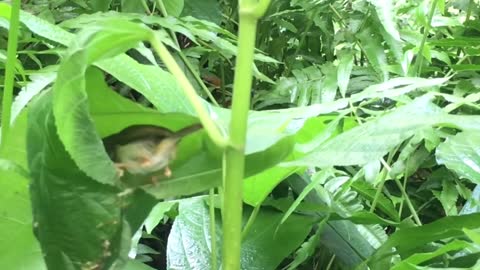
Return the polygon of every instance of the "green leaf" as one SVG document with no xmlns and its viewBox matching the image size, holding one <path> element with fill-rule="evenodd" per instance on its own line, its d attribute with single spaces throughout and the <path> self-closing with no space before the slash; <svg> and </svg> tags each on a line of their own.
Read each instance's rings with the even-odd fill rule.
<svg viewBox="0 0 480 270">
<path fill-rule="evenodd" d="M 465 234 L 475 243 L 478 244 L 480 244 L 480 234 L 477 232 L 473 230 L 468 229 L 464 229 Z"/>
<path fill-rule="evenodd" d="M 377 205 L 376 207 L 386 214 L 392 219 L 399 222 L 398 214 L 392 202 L 382 193 L 380 193 L 377 199 Z M 362 181 L 354 181 L 352 184 L 352 188 L 362 196 L 372 203 L 376 195 L 376 189 L 370 184 L 366 182 Z"/>
<path fill-rule="evenodd" d="M 245 179 L 243 183 L 243 192 L 244 196 L 243 198 L 244 202 L 250 205 L 255 207 L 261 204 L 274 188 L 284 179 L 296 172 L 298 169 L 294 167 L 287 168 L 283 168 L 276 166 L 259 173 Z"/>
<path fill-rule="evenodd" d="M 431 123 L 435 116 L 441 113 L 440 109 L 429 102 L 425 99 L 420 99 L 413 103 L 399 108 L 388 114 L 343 133 L 332 139 L 322 144 L 304 157 L 296 161 L 289 163 L 290 165 L 327 167 L 339 165 L 345 166 L 357 164 L 362 165 L 366 164 L 372 160 L 378 160 L 391 149 L 409 137 L 413 135 L 416 130 Z M 407 119 L 405 115 L 409 115 Z"/>
<path fill-rule="evenodd" d="M 4 172 L 8 172 L 17 174 L 17 175 L 27 179 L 29 178 L 29 172 L 24 168 L 18 164 L 10 160 L 2 159 L 0 157 L 0 171 Z"/>
<path fill-rule="evenodd" d="M 142 3 L 145 0 L 135 1 L 125 0 L 121 0 L 121 8 L 122 12 L 134 13 L 138 13 L 142 14 L 145 13 L 145 9 Z"/>
<path fill-rule="evenodd" d="M 417 253 L 400 262 L 393 267 L 392 270 L 409 269 L 408 267 L 414 265 L 418 265 L 422 263 L 432 259 L 439 256 L 453 252 L 467 249 L 474 248 L 472 244 L 468 242 L 459 240 L 455 240 L 442 246 L 434 251 L 433 252 Z"/>
<path fill-rule="evenodd" d="M 451 65 L 451 68 L 456 71 L 476 71 L 480 70 L 480 65 L 472 64 L 461 64 L 457 65 Z"/>
<path fill-rule="evenodd" d="M 343 54 L 340 58 L 339 63 L 337 74 L 337 83 L 342 97 L 346 97 L 345 96 L 349 82 L 351 73 L 353 66 L 354 54 L 348 52 Z"/>
<path fill-rule="evenodd" d="M 383 81 L 384 80 L 388 79 L 388 73 L 385 68 L 387 65 L 386 57 L 384 49 L 382 45 L 382 41 L 377 33 L 371 27 L 362 29 L 363 30 L 356 35 L 360 40 L 364 48 L 364 50 L 369 62 L 374 70 L 379 74 L 382 74 Z"/>
<path fill-rule="evenodd" d="M 356 212 L 351 215 L 346 216 L 346 217 L 336 214 L 331 214 L 331 216 L 330 220 L 347 220 L 351 221 L 356 224 L 362 224 L 366 225 L 371 224 L 373 225 L 376 224 L 388 226 L 395 226 L 399 225 L 399 223 L 379 217 L 379 216 L 373 213 L 362 210 L 363 211 Z"/>
<path fill-rule="evenodd" d="M 65 45 L 70 43 L 74 36 L 75 35 L 64 30 L 60 27 L 50 23 L 33 15 L 29 13 L 24 11 L 20 11 L 20 21 L 32 32 L 57 43 Z M 0 5 L 0 16 L 9 19 L 11 11 L 11 6 L 3 1 Z"/>
<path fill-rule="evenodd" d="M 117 194 L 118 190 L 93 180 L 79 170 L 64 148 L 57 134 L 58 130 L 55 128 L 52 104 L 52 92 L 48 92 L 39 96 L 33 103 L 30 109 L 27 138 L 28 162 L 32 177 L 31 196 L 33 210 L 35 234 L 40 242 L 47 266 L 53 269 L 76 269 L 80 266 L 84 268 L 97 266 L 107 268 L 115 264 L 121 266 L 125 260 L 128 252 L 130 232 L 129 226 L 123 221 L 121 207 L 122 203 Z"/>
<path fill-rule="evenodd" d="M 287 109 L 256 111 L 250 111 L 248 121 L 247 140 L 246 153 L 252 153 L 264 150 L 273 145 L 281 139 L 297 134 L 302 128 L 306 121 L 311 118 L 322 114 L 326 114 L 337 110 L 344 107 L 348 104 L 345 100 L 339 100 L 339 101 L 302 107 Z M 224 113 L 222 119 L 222 123 L 228 123 L 230 110 L 228 113 Z"/>
<path fill-rule="evenodd" d="M 437 162 L 440 164 L 444 164 L 447 168 L 457 173 L 461 178 L 465 178 L 477 184 L 480 184 L 480 137 L 478 132 L 470 131 L 465 131 L 448 138 L 445 142 L 441 143 L 437 148 L 436 153 Z"/>
<path fill-rule="evenodd" d="M 161 219 L 163 219 L 166 212 L 170 211 L 170 209 L 174 206 L 178 204 L 178 202 L 176 201 L 163 201 L 165 202 L 161 202 L 154 206 L 148 216 L 145 220 L 144 222 L 145 230 L 148 234 L 151 234 L 154 228 L 160 223 Z"/>
<path fill-rule="evenodd" d="M 177 83 L 175 78 L 168 72 L 156 66 L 141 64 L 126 55 L 118 55 L 118 56 L 95 63 L 95 65 L 107 72 L 123 83 L 139 92 L 147 98 L 155 107 L 160 112 L 177 112 L 193 115 L 197 115 L 185 95 Z"/>
<path fill-rule="evenodd" d="M 321 95 L 321 99 L 322 103 L 325 103 L 334 101 L 336 96 L 338 84 L 337 86 L 337 71 L 334 67 L 333 65 L 327 64 L 322 66 L 322 71 L 325 75 L 325 80 L 324 78 L 322 88 Z"/>
<path fill-rule="evenodd" d="M 241 253 L 241 269 L 276 269 L 283 259 L 295 250 L 302 242 L 309 233 L 312 223 L 310 218 L 294 215 L 284 224 L 275 235 L 275 228 L 283 215 L 279 212 L 261 209 L 256 218 L 249 232 L 243 241 Z M 179 214 L 175 220 L 168 240 L 167 253 L 167 269 L 211 269 L 210 255 L 210 231 L 209 212 L 202 196 L 180 201 Z M 217 246 L 221 246 L 222 232 L 220 228 L 220 220 L 217 220 L 216 236 Z M 245 211 L 243 220 L 247 220 L 250 211 Z M 221 259 L 220 249 L 216 259 Z M 217 265 L 222 265 L 220 260 Z"/>
<path fill-rule="evenodd" d="M 155 270 L 155 269 L 137 260 L 128 260 L 128 261 L 124 269 L 133 270 Z"/>
<path fill-rule="evenodd" d="M 27 167 L 26 154 L 27 114 L 27 110 L 23 110 L 17 118 L 10 130 L 10 136 L 2 141 L 1 157 L 8 158 L 8 160 L 2 159 L 0 166 L 0 261 L 0 269 L 31 269 L 46 270 L 46 268 L 40 248 L 38 243 L 34 236 L 32 228 L 32 213 L 29 196 L 29 188 L 30 172 L 25 171 Z"/>
<path fill-rule="evenodd" d="M 22 87 L 21 91 L 17 94 L 13 103 L 12 104 L 12 116 L 11 121 L 13 122 L 15 119 L 33 98 L 34 97 L 43 90 L 55 80 L 56 76 L 56 66 L 51 66 L 47 68 L 39 71 L 29 76 L 30 82 L 26 86 Z"/>
<path fill-rule="evenodd" d="M 315 234 L 311 236 L 308 240 L 303 243 L 299 249 L 295 252 L 295 256 L 293 261 L 290 264 L 288 269 L 286 270 L 294 270 L 314 254 L 318 245 L 319 245 L 320 241 L 321 234 L 326 221 L 327 221 L 327 218 L 324 218 L 320 223 L 317 228 Z"/>
<path fill-rule="evenodd" d="M 477 185 L 471 194 L 471 196 L 467 201 L 461 211 L 460 214 L 465 214 L 476 213 L 480 212 L 480 185 Z"/>
<path fill-rule="evenodd" d="M 113 56 L 133 46 L 141 40 L 147 39 L 150 33 L 145 27 L 126 21 L 110 20 L 90 29 L 85 29 L 83 33 L 77 37 L 76 42 L 70 51 L 70 55 L 61 63 L 54 87 L 54 114 L 59 135 L 66 149 L 73 158 L 81 170 L 94 179 L 104 184 L 113 184 L 116 174 L 112 164 L 105 151 L 97 151 L 104 146 L 94 129 L 92 120 L 88 112 L 88 97 L 86 91 L 86 80 L 85 73 L 89 65 L 95 61 Z"/>
<path fill-rule="evenodd" d="M 457 202 L 459 195 L 455 185 L 452 181 L 444 180 L 442 184 L 442 190 L 441 192 L 437 191 L 432 191 L 435 196 L 441 203 L 446 215 L 449 216 L 453 216 L 458 215 L 457 206 Z"/>
<path fill-rule="evenodd" d="M 104 12 L 108 11 L 109 8 L 112 1 L 113 0 L 88 0 L 87 3 L 92 9 L 95 12 Z"/>
<path fill-rule="evenodd" d="M 167 13 L 170 16 L 178 17 L 181 14 L 184 7 L 184 0 L 161 0 L 165 6 Z"/>
<path fill-rule="evenodd" d="M 336 221 L 328 221 L 322 233 L 321 242 L 331 253 L 335 255 L 337 260 L 348 269 L 353 269 L 361 264 L 364 260 L 372 255 L 377 245 L 372 243 L 381 242 L 382 235 L 370 227 L 362 225 L 356 225 L 349 221 L 342 220 Z M 306 177 L 302 177 L 294 175 L 289 178 L 289 182 L 294 192 L 301 193 L 311 180 Z M 311 203 L 323 205 L 325 204 L 322 199 L 317 193 L 311 192 L 305 199 L 306 203 Z M 321 210 L 316 210 L 311 214 L 322 218 L 326 215 L 322 208 Z"/>
<path fill-rule="evenodd" d="M 397 29 L 396 24 L 394 20 L 397 16 L 395 16 L 395 14 L 393 10 L 393 1 L 391 0 L 381 0 L 383 1 L 375 0 L 367 0 L 373 5 L 374 5 L 379 19 L 386 32 L 393 37 L 396 41 L 400 41 L 400 35 Z"/>
<path fill-rule="evenodd" d="M 294 173 L 302 170 L 301 168 L 293 167 L 284 168 L 286 167 L 275 166 L 260 173 L 247 178 L 243 183 L 244 198 L 244 202 L 253 206 L 257 206 L 263 202 L 264 200 L 277 185 L 283 180 Z M 335 133 L 338 125 L 338 121 L 344 118 L 333 116 L 326 115 L 308 119 L 299 131 L 295 134 L 296 150 L 301 151 L 305 148 L 309 150 L 327 139 Z M 303 154 L 295 152 L 286 157 L 283 161 L 290 161 L 297 157 L 297 158 Z M 300 121 L 299 126 L 303 125 Z M 255 137 L 253 134 L 252 139 Z M 266 122 L 264 125 L 268 125 Z M 274 157 L 278 158 L 278 155 Z"/>
<path fill-rule="evenodd" d="M 411 92 L 418 89 L 427 89 L 431 87 L 435 87 L 440 86 L 446 82 L 449 78 L 440 78 L 430 79 L 410 77 L 397 77 L 399 78 L 394 78 L 382 83 L 369 86 L 359 93 L 352 95 L 352 100 L 357 101 L 369 98 L 390 98 L 403 95 Z"/>
<path fill-rule="evenodd" d="M 457 36 L 457 37 L 450 39 L 444 39 L 428 40 L 428 44 L 438 46 L 445 47 L 473 47 L 480 42 L 480 38 L 476 37 L 461 37 Z"/>
<path fill-rule="evenodd" d="M 191 16 L 200 19 L 212 22 L 216 24 L 220 24 L 222 17 L 220 6 L 218 1 L 214 0 L 205 0 L 201 1 L 193 0 L 184 0 L 185 2 L 183 11 L 181 16 Z"/>
<path fill-rule="evenodd" d="M 337 166 L 360 165 L 366 164 L 372 160 L 378 160 L 391 150 L 396 146 L 422 129 L 438 125 L 452 126 L 467 130 L 479 130 L 479 118 L 470 116 L 452 115 L 446 114 L 438 107 L 429 101 L 430 97 L 426 96 L 418 98 L 413 102 L 409 104 L 398 108 L 393 111 L 355 128 L 341 134 L 317 147 L 304 157 L 292 162 L 287 162 L 282 165 L 287 166 L 311 166 L 324 167 Z"/>
<path fill-rule="evenodd" d="M 372 257 L 369 265 L 375 269 L 379 269 L 375 267 L 383 260 L 388 259 L 387 255 L 391 253 L 392 248 L 395 248 L 402 257 L 408 257 L 418 252 L 427 244 L 436 241 L 448 238 L 456 238 L 464 236 L 463 229 L 476 229 L 480 223 L 480 213 L 466 215 L 447 217 L 443 218 L 422 226 L 411 228 L 405 228 L 394 233 L 375 253 Z M 415 241 L 411 241 L 411 239 L 415 239 Z"/>
<path fill-rule="evenodd" d="M 281 227 L 282 225 L 292 214 L 304 199 L 312 190 L 317 189 L 317 190 L 322 189 L 322 191 L 316 191 L 319 192 L 327 193 L 320 184 L 324 183 L 328 178 L 334 176 L 334 171 L 331 169 L 327 169 L 321 171 L 317 173 L 312 177 L 312 181 L 305 187 L 285 213 L 282 218 L 278 226 Z M 328 202 L 324 203 L 330 206 Z"/>
</svg>

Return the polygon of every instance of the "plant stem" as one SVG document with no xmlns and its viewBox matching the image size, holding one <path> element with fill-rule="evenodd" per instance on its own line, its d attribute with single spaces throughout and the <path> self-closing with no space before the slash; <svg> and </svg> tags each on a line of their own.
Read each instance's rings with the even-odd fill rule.
<svg viewBox="0 0 480 270">
<path fill-rule="evenodd" d="M 224 233 L 222 254 L 223 258 L 223 265 L 222 269 L 229 270 L 236 270 L 240 269 L 240 260 L 242 221 L 243 186 L 242 183 L 244 179 L 245 150 L 248 114 L 250 103 L 250 97 L 252 82 L 253 65 L 255 44 L 257 21 L 259 17 L 263 15 L 270 1 L 268 0 L 244 0 L 239 2 L 239 12 L 240 16 L 239 23 L 238 54 L 236 58 L 236 65 L 234 77 L 234 84 L 232 102 L 232 115 L 229 132 L 230 136 L 230 142 L 225 151 L 224 198 L 222 216 L 223 214 L 223 233 Z"/>
<path fill-rule="evenodd" d="M 433 0 L 429 13 L 426 26 L 424 28 L 423 37 L 420 46 L 419 45 L 419 50 L 415 64 L 416 76 L 420 76 L 422 68 L 424 56 L 423 58 L 423 51 L 430 27 L 433 17 L 436 5 L 438 1 L 439 0 Z"/>
<path fill-rule="evenodd" d="M 250 216 L 243 230 L 242 235 L 242 239 L 246 239 L 245 238 L 248 234 L 248 233 L 256 218 L 261 208 L 261 203 L 257 204 L 250 215 Z"/>
<path fill-rule="evenodd" d="M 211 265 L 214 270 L 218 269 L 217 266 L 217 252 L 216 243 L 217 239 L 216 234 L 216 229 L 215 208 L 215 191 L 213 187 L 209 192 L 209 209 L 210 221 L 211 249 Z"/>
<path fill-rule="evenodd" d="M 232 102 L 232 117 L 230 125 L 230 143 L 236 147 L 228 147 L 225 153 L 226 163 L 226 167 L 224 193 L 223 230 L 224 234 L 223 249 L 223 263 L 224 269 L 240 269 L 241 222 L 242 220 L 242 184 L 244 176 L 244 161 L 247 122 L 248 112 L 250 105 L 250 91 L 252 83 L 252 68 L 256 27 L 256 20 L 244 19 L 240 15 L 239 38 L 239 50 L 237 58 L 237 63 L 235 71 L 234 88 Z"/>
<path fill-rule="evenodd" d="M 174 41 L 178 48 L 178 54 L 184 63 L 185 65 L 196 81 L 201 87 L 202 89 L 210 100 L 214 105 L 219 106 L 219 105 L 208 88 L 200 77 L 195 71 L 193 67 L 188 59 L 182 51 L 180 47 L 180 45 L 177 39 L 174 31 L 170 29 L 169 32 L 172 39 Z M 157 0 L 158 5 L 163 17 L 167 17 L 169 15 L 168 14 L 162 0 Z"/>
<path fill-rule="evenodd" d="M 406 191 L 403 187 L 402 183 L 396 178 L 394 180 L 401 192 L 408 207 L 412 214 L 414 219 L 418 226 L 421 226 L 422 224 L 416 211 Z M 380 160 L 388 172 L 392 171 L 391 170 L 390 166 L 382 159 Z"/>
<path fill-rule="evenodd" d="M 196 112 L 204 128 L 214 143 L 220 147 L 225 147 L 228 143 L 215 123 L 211 118 L 209 113 L 202 102 L 202 101 L 198 96 L 195 90 L 186 77 L 186 76 L 176 62 L 168 50 L 159 39 L 157 35 L 153 34 L 150 40 L 151 45 L 169 70 L 177 80 Z"/>
<path fill-rule="evenodd" d="M 19 22 L 20 0 L 12 0 L 12 4 L 10 20 L 10 26 L 8 38 L 7 57 L 5 76 L 4 83 L 4 88 L 2 105 L 1 138 L 4 143 L 5 141 L 10 129 L 11 115 L 11 106 L 13 98 L 14 77 L 15 69 L 15 63 L 17 51 L 17 40 L 18 36 Z"/>
</svg>

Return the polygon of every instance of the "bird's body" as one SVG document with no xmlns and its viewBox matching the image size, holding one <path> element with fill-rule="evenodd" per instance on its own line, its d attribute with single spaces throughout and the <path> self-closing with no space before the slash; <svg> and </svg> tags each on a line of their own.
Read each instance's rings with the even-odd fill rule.
<svg viewBox="0 0 480 270">
<path fill-rule="evenodd" d="M 121 177 L 123 174 L 123 169 L 132 174 L 149 174 L 164 169 L 167 177 L 171 176 L 171 172 L 168 167 L 169 163 L 175 158 L 177 144 L 183 137 L 202 128 L 201 124 L 196 124 L 187 127 L 175 132 L 169 130 L 161 127 L 149 125 L 138 125 L 129 127 L 118 133 L 104 139 L 104 143 L 108 153 L 119 171 Z"/>
</svg>

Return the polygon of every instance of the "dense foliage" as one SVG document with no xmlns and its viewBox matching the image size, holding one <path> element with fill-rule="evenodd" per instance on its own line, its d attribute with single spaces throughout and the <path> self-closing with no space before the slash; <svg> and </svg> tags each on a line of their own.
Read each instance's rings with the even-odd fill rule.
<svg viewBox="0 0 480 270">
<path fill-rule="evenodd" d="M 258 22 L 246 140 L 243 193 L 242 269 L 480 269 L 480 106 L 480 46 L 479 1 L 470 0 L 271 0 L 267 11 Z M 197 107 L 201 107 L 220 130 L 227 134 L 236 116 L 231 109 L 234 84 L 249 78 L 235 77 L 238 51 L 244 46 L 238 32 L 239 5 L 235 0 L 139 0 L 30 0 L 21 2 L 20 27 L 16 30 L 10 1 L 0 2 L 0 82 L 4 81 L 0 159 L 0 269 L 219 269 L 222 263 L 222 239 L 232 236 L 221 225 L 225 214 L 222 177 L 226 169 L 224 151 L 209 129 L 182 140 L 172 166 L 173 176 L 155 183 L 130 174 L 120 181 L 100 139 L 134 124 L 152 124 L 176 130 L 203 119 Z M 7 62 L 7 41 L 14 30 L 18 35 L 16 60 Z M 8 99 L 8 68 L 14 73 L 14 102 Z M 176 62 L 186 79 L 171 71 Z M 199 98 L 184 90 L 189 81 Z M 169 48 L 163 55 L 159 44 Z"/>
</svg>

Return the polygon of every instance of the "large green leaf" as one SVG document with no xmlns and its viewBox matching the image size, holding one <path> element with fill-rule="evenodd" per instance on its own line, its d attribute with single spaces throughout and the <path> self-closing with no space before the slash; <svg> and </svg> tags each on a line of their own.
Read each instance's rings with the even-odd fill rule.
<svg viewBox="0 0 480 270">
<path fill-rule="evenodd" d="M 445 113 L 437 106 L 430 102 L 430 95 L 425 95 L 408 104 L 398 108 L 393 111 L 343 133 L 328 141 L 322 144 L 300 159 L 295 161 L 286 163 L 285 165 L 326 167 L 333 166 L 363 165 L 373 160 L 378 160 L 396 146 L 420 130 L 434 126 L 439 125 L 449 126 L 467 130 L 478 131 L 480 128 L 480 118 L 471 116 L 450 115 Z"/>
<path fill-rule="evenodd" d="M 287 168 L 276 166 L 262 172 L 246 178 L 243 184 L 244 196 L 244 202 L 256 207 L 263 202 L 263 201 L 278 184 L 283 180 L 294 173 L 302 170 L 302 168 L 292 167 Z M 344 118 L 341 116 L 339 117 L 326 115 L 308 119 L 304 124 L 300 123 L 301 128 L 295 135 L 295 142 L 297 144 L 297 148 L 305 148 L 311 149 L 313 144 L 318 145 L 319 142 L 324 141 L 334 135 L 337 131 L 339 120 Z M 302 156 L 302 154 L 297 151 L 292 153 L 284 159 L 289 161 Z M 270 123 L 264 123 L 264 127 L 272 124 Z M 298 144 L 308 142 L 300 147 L 298 145 Z M 249 164 L 247 159 L 247 165 Z"/>
<path fill-rule="evenodd" d="M 275 235 L 275 230 L 283 213 L 262 209 L 258 214 L 249 232 L 243 241 L 241 255 L 241 261 L 242 269 L 275 269 L 285 257 L 294 251 L 302 242 L 308 234 L 313 222 L 311 218 L 293 215 L 280 228 Z M 202 196 L 181 201 L 179 205 L 179 215 L 175 220 L 168 240 L 167 253 L 167 269 L 212 269 L 210 258 L 210 233 L 209 212 Z M 217 237 L 216 235 L 217 246 L 220 247 L 222 235 L 220 220 L 217 220 L 216 227 Z M 218 265 L 221 265 L 219 247 L 217 253 Z M 250 211 L 245 211 L 244 220 L 246 220 Z"/>
<path fill-rule="evenodd" d="M 20 20 L 29 30 L 42 37 L 46 38 L 59 44 L 66 45 L 73 39 L 74 35 L 64 30 L 60 27 L 56 25 L 52 24 L 29 13 L 21 10 L 20 15 Z M 0 5 L 0 16 L 1 16 L 9 20 L 11 11 L 11 6 L 3 1 Z"/>
<path fill-rule="evenodd" d="M 34 236 L 32 226 L 32 216 L 28 190 L 29 186 L 29 172 L 27 171 L 26 150 L 27 116 L 27 112 L 25 109 L 16 119 L 11 129 L 8 138 L 2 141 L 1 157 L 9 159 L 0 161 L 0 265 L 0 269 L 15 269 L 24 270 L 35 269 L 42 270 L 46 268 L 40 248 L 37 241 Z"/>
<path fill-rule="evenodd" d="M 468 179 L 476 184 L 480 184 L 480 136 L 478 132 L 470 131 L 466 131 L 457 134 L 454 136 L 447 138 L 445 142 L 441 143 L 436 150 L 436 157 L 439 164 L 444 164 L 449 169 L 456 172 L 460 177 Z"/>
<path fill-rule="evenodd" d="M 123 221 L 122 206 L 123 202 L 117 195 L 118 190 L 112 187 L 100 183 L 90 178 L 77 168 L 75 164 L 66 151 L 59 138 L 54 122 L 52 103 L 52 92 L 47 92 L 37 98 L 30 108 L 27 139 L 28 161 L 32 179 L 31 192 L 35 233 L 41 244 L 47 266 L 52 269 L 75 269 L 96 267 L 117 269 L 122 266 L 128 253 L 129 237 L 129 226 Z"/>
<path fill-rule="evenodd" d="M 196 115 L 195 111 L 172 75 L 164 70 L 156 66 L 140 64 L 132 58 L 122 54 L 115 57 L 97 62 L 95 65 L 107 72 L 123 83 L 139 92 L 147 98 L 155 107 L 159 112 L 178 112 L 192 115 Z"/>
</svg>

